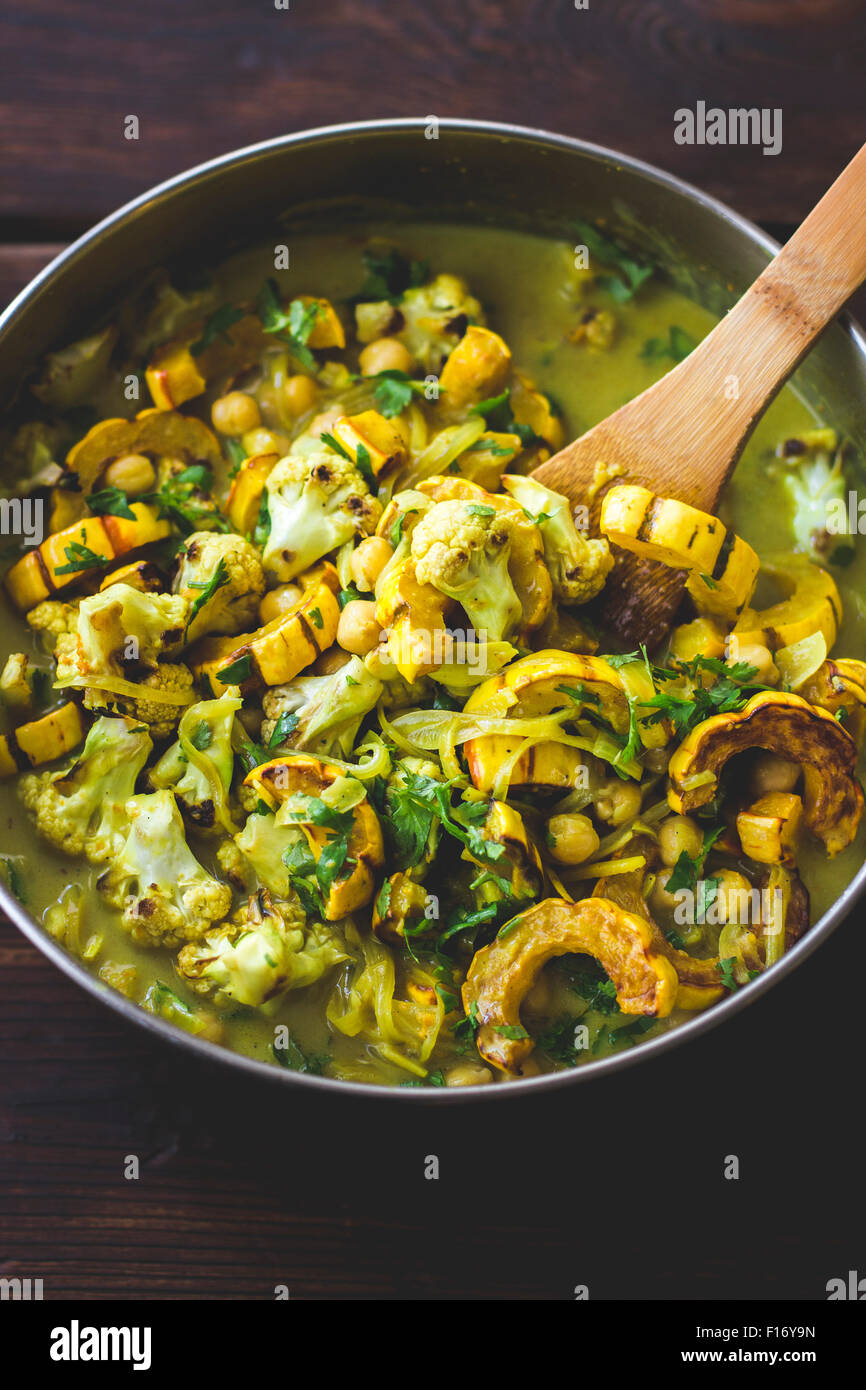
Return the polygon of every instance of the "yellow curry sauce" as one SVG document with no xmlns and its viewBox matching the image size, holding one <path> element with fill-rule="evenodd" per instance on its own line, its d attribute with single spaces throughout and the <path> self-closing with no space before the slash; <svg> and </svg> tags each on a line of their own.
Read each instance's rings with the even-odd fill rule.
<svg viewBox="0 0 866 1390">
<path fill-rule="evenodd" d="M 589 866 L 596 860 L 608 870 L 611 861 L 646 851 L 644 866 L 633 872 L 594 875 L 583 859 L 570 864 L 554 857 L 555 837 L 546 822 L 563 800 L 563 790 L 532 790 L 531 781 L 514 790 L 496 788 L 530 825 L 524 869 L 535 887 L 511 900 L 514 915 L 526 914 L 536 898 L 557 900 L 554 916 L 564 947 L 561 954 L 535 950 L 532 979 L 524 979 L 501 1016 L 496 1011 L 502 1003 L 501 978 L 490 979 L 496 953 L 510 953 L 511 959 L 495 968 L 512 969 L 520 923 L 516 928 L 483 909 L 503 895 L 496 873 L 504 860 L 475 860 L 474 878 L 487 876 L 488 882 L 471 889 L 471 873 L 460 880 L 457 898 L 448 898 L 453 891 L 455 862 L 462 873 L 467 864 L 458 859 L 462 841 L 439 834 L 448 844 L 441 858 L 437 854 L 423 880 L 424 893 L 443 897 L 443 917 L 425 934 L 389 940 L 385 929 L 377 936 L 369 931 L 373 902 L 380 917 L 389 915 L 388 892 L 382 897 L 385 875 L 400 874 L 401 866 L 386 835 L 384 864 L 380 861 L 371 868 L 375 894 L 335 926 L 344 957 L 311 983 L 291 989 L 262 1008 L 198 990 L 176 970 L 177 946 L 143 945 L 121 925 L 120 913 L 94 885 L 106 863 L 91 864 L 83 857 L 59 853 L 45 838 L 38 838 L 31 819 L 23 812 L 14 776 L 0 783 L 4 824 L 3 854 L 13 860 L 12 877 L 21 897 L 37 916 L 45 913 L 49 927 L 66 940 L 66 946 L 89 958 L 93 970 L 151 1009 L 246 1055 L 275 1064 L 274 1039 L 282 1065 L 317 1071 L 329 1077 L 386 1084 L 461 1085 L 533 1074 L 594 1060 L 687 1020 L 694 1008 L 709 1006 L 731 988 L 748 987 L 748 979 L 768 966 L 766 946 L 759 930 L 746 941 L 748 923 L 729 923 L 725 943 L 737 940 L 739 955 L 726 958 L 725 967 L 715 973 L 699 1005 L 679 978 L 685 1008 L 677 1006 L 677 975 L 669 961 L 645 985 L 668 999 L 663 1009 L 639 1002 L 650 997 L 642 994 L 629 1013 L 617 1008 L 617 991 L 604 973 L 581 949 L 582 934 L 600 929 L 595 908 L 586 910 L 580 923 L 568 900 L 589 896 L 600 878 L 618 907 L 607 925 L 630 932 L 636 972 L 647 971 L 646 962 L 657 958 L 647 941 L 641 949 L 635 918 L 642 922 L 641 905 L 648 916 L 656 915 L 658 926 L 674 951 L 686 951 L 699 960 L 713 960 L 719 952 L 719 926 L 714 931 L 691 924 L 676 926 L 660 882 L 664 864 L 657 858 L 660 827 L 670 817 L 673 802 L 665 806 L 665 763 L 651 759 L 654 743 L 656 752 L 667 741 L 669 754 L 685 737 L 653 738 L 652 730 L 663 727 L 662 720 L 645 722 L 650 709 L 635 702 L 638 687 L 641 700 L 648 698 L 637 667 L 648 672 L 652 696 L 678 688 L 670 663 L 678 661 L 675 637 L 673 654 L 654 653 L 648 666 L 638 661 L 613 669 L 626 672 L 638 685 L 616 685 L 620 707 L 626 711 L 625 724 L 611 730 L 620 747 L 632 732 L 628 715 L 637 708 L 646 743 L 637 746 L 648 757 L 643 783 L 648 788 L 643 804 L 623 824 L 599 819 L 594 808 L 601 794 L 566 807 L 561 814 L 576 816 L 583 833 L 595 836 L 595 849 L 588 854 Z M 520 233 L 446 226 L 402 226 L 397 237 L 386 227 L 366 229 L 365 234 L 297 237 L 292 244 L 292 270 L 277 275 L 278 296 L 271 304 L 288 308 L 299 296 L 325 296 L 347 328 L 350 346 L 343 352 L 334 341 L 317 348 L 316 326 L 326 330 L 326 310 L 323 306 L 305 321 L 299 309 L 293 321 L 307 352 L 289 364 L 296 377 L 316 378 L 316 404 L 294 420 L 284 418 L 275 428 L 273 420 L 263 419 L 272 436 L 252 449 L 237 441 L 234 450 L 216 433 L 224 459 L 216 467 L 214 494 L 224 506 L 230 473 L 244 457 L 266 454 L 262 475 L 266 479 L 288 441 L 308 430 L 311 418 L 346 397 L 346 410 L 332 409 L 325 432 L 340 456 L 347 448 L 358 464 L 357 438 L 339 423 L 344 417 L 358 418 L 358 383 L 332 373 L 322 377 L 325 365 L 345 362 L 358 373 L 358 349 L 365 346 L 353 340 L 354 305 L 364 280 L 363 249 L 371 246 L 381 255 L 383 244 L 397 245 L 407 263 L 429 262 L 427 270 L 414 272 L 419 282 L 441 274 L 459 277 L 466 282 L 467 294 L 482 305 L 486 324 L 510 348 L 511 368 L 519 370 L 530 382 L 524 389 L 542 392 L 562 438 L 573 438 L 646 387 L 713 326 L 712 316 L 653 276 L 641 283 L 634 294 L 613 293 L 603 287 L 618 278 L 623 280 L 614 258 L 607 265 L 589 257 L 595 276 L 575 267 L 573 246 Z M 800 456 L 836 452 L 827 441 L 810 435 L 819 424 L 790 388 L 771 405 L 745 452 L 718 515 L 729 531 L 761 556 L 805 550 L 793 528 L 793 492 L 779 502 L 786 469 L 789 476 Z M 785 860 L 808 889 L 811 905 L 807 916 L 814 923 L 862 864 L 864 843 L 862 827 L 855 838 L 830 860 L 820 840 L 806 833 L 800 823 L 805 799 L 808 814 L 810 796 L 801 781 L 786 786 L 776 794 L 786 798 L 785 815 L 796 833 L 796 859 Z M 192 323 L 198 336 L 199 353 L 192 355 L 200 363 L 203 337 L 212 343 L 229 340 L 242 310 L 225 315 L 224 306 L 255 305 L 264 281 L 273 276 L 273 254 L 270 248 L 235 257 L 212 275 L 205 298 L 207 312 L 189 312 L 179 319 L 182 327 Z M 391 492 L 398 496 L 412 476 L 415 442 L 424 449 L 438 428 L 453 426 L 454 415 L 444 414 L 436 425 L 436 400 L 430 405 L 422 390 L 431 377 L 443 376 L 443 400 L 448 401 L 447 371 L 438 363 L 424 362 L 423 325 L 411 343 L 415 355 L 410 376 L 419 383 L 412 400 L 404 411 L 409 454 L 395 474 L 397 481 L 382 490 L 383 507 L 387 509 Z M 149 334 L 147 349 L 124 357 L 117 347 L 87 395 L 95 420 L 131 415 L 152 405 L 143 378 L 138 401 L 125 400 L 123 387 L 131 371 L 143 375 L 162 345 L 158 332 Z M 849 550 L 856 545 L 855 555 L 844 566 L 829 566 L 844 612 L 831 656 L 850 658 L 855 663 L 864 655 L 866 558 L 855 538 L 845 538 Z M 700 821 L 702 836 L 718 832 L 715 846 L 708 850 L 706 876 L 710 895 L 720 897 L 743 865 L 743 843 L 739 842 L 737 826 L 746 834 L 750 824 L 720 812 L 717 823 Z M 399 1042 L 401 1024 L 388 1042 L 377 1030 L 376 990 L 391 992 L 387 972 L 396 960 L 399 977 L 406 969 L 416 972 L 417 981 L 398 1007 L 398 1021 L 406 1019 L 406 1034 L 432 1026 L 435 1017 L 438 1036 L 430 1050 Z M 464 945 L 455 957 L 453 978 L 445 985 L 431 953 L 432 937 L 462 910 L 465 916 L 482 910 L 473 963 L 472 930 L 464 933 Z M 241 649 L 239 633 L 253 632 L 262 618 L 225 636 L 204 634 L 198 645 L 212 643 L 211 664 L 193 668 L 198 678 L 198 700 L 213 699 L 226 689 L 235 689 L 230 680 L 217 679 L 206 688 L 213 674 Z M 583 686 L 584 738 L 604 725 L 606 695 L 594 684 L 601 667 L 581 666 L 573 645 L 562 670 L 575 672 L 561 677 L 560 685 Z M 230 387 L 265 403 L 272 387 L 261 382 L 255 371 L 240 373 L 236 380 L 209 381 L 207 392 L 191 396 L 179 405 L 183 415 L 197 416 L 210 426 L 212 406 Z M 463 807 L 462 790 L 470 789 L 469 804 L 487 808 L 491 789 L 486 773 L 475 775 L 473 758 L 483 767 L 483 736 L 459 746 L 454 808 Z M 24 652 L 44 668 L 48 666 L 44 633 L 30 631 L 23 617 L 8 604 L 0 654 Z M 514 652 L 504 666 L 491 668 L 492 693 L 508 684 L 503 673 L 516 663 L 532 661 L 532 652 L 558 647 L 555 639 L 541 641 L 538 628 L 518 632 L 517 621 L 507 627 L 499 640 L 513 639 Z M 501 453 L 507 453 L 501 439 L 509 435 L 507 412 L 491 407 L 490 416 L 470 413 L 479 404 L 479 390 L 472 394 L 472 372 L 477 368 L 482 381 L 489 364 L 467 353 L 470 383 L 463 420 L 483 420 L 477 436 L 487 439 L 494 433 Z M 471 516 L 484 527 L 488 522 L 489 498 L 453 490 L 453 480 L 465 471 L 460 463 L 443 472 L 446 484 L 424 506 L 443 504 L 481 514 Z M 520 438 L 504 466 L 507 475 L 521 475 L 558 445 L 558 438 Z M 255 814 L 256 795 L 265 797 L 264 810 L 278 808 L 286 790 L 269 787 L 264 776 L 257 783 L 251 771 L 252 787 L 241 810 L 237 798 L 237 777 L 232 792 L 235 826 L 244 826 L 244 814 Z M 202 865 L 224 882 L 227 862 L 216 855 L 219 839 L 200 832 L 188 817 L 188 842 Z M 583 655 L 598 661 L 609 650 L 602 633 L 592 638 L 592 603 L 586 608 L 559 603 L 554 595 L 553 608 L 563 607 L 579 621 L 590 617 Z M 314 661 L 316 674 L 324 673 L 327 664 L 314 648 L 322 600 L 308 601 L 305 631 L 313 642 L 309 664 L 290 679 L 310 677 Z M 771 703 L 789 684 L 774 666 L 775 675 L 768 682 L 754 674 L 743 680 L 743 698 L 736 702 L 741 711 L 749 697 L 760 700 L 760 686 L 769 686 Z M 142 301 L 127 304 L 118 314 L 121 347 L 136 339 L 136 315 L 153 314 L 153 295 L 142 308 Z M 371 715 L 357 733 L 354 751 L 342 762 L 354 761 L 363 754 L 364 731 L 373 728 L 390 746 L 395 764 L 404 755 L 392 745 L 393 720 L 378 725 Z M 381 332 L 368 334 L 368 342 L 382 337 L 406 341 L 405 330 L 390 324 L 387 300 L 370 293 L 361 302 L 379 303 Z M 687 771 L 681 792 L 684 807 L 690 799 L 700 802 L 701 788 L 709 785 L 702 750 L 697 753 L 698 777 Z M 83 887 L 78 923 L 53 907 L 71 881 Z M 736 788 L 736 809 L 749 812 L 745 802 L 756 799 L 743 789 L 755 756 L 748 743 L 741 744 L 747 758 L 736 765 L 743 768 Z M 747 595 L 755 609 L 765 608 L 779 598 L 778 586 L 765 573 L 753 598 L 751 587 Z M 345 546 L 313 557 L 336 563 L 345 599 L 351 564 Z M 680 815 L 687 823 L 683 839 L 672 822 L 665 843 L 696 849 L 690 826 L 698 825 L 690 809 Z M 11 702 L 5 712 L 4 730 L 39 716 L 38 706 L 29 711 Z M 290 719 L 286 739 L 266 755 L 278 760 L 282 751 L 297 768 L 303 749 L 292 745 Z M 441 358 L 470 336 L 471 322 L 453 323 Z M 369 995 L 361 1001 L 352 998 L 364 962 L 364 941 L 371 943 L 366 958 Z M 292 796 L 320 794 L 326 783 L 297 782 L 289 786 L 290 806 Z M 709 668 L 692 672 L 692 686 L 710 686 L 723 676 Z M 813 651 L 810 678 L 800 687 L 818 701 L 815 684 L 822 664 Z M 298 577 L 293 571 L 288 579 L 281 577 L 279 555 L 268 574 L 269 589 L 292 582 Z M 444 708 L 458 708 L 468 693 L 471 706 L 479 688 L 487 689 L 481 681 L 475 683 L 475 694 L 464 688 L 459 700 L 444 701 Z M 443 688 L 429 681 L 421 708 L 429 709 Z M 257 693 L 241 681 L 246 707 L 260 705 L 261 690 Z M 172 744 L 172 737 L 156 739 L 156 752 L 148 761 L 149 768 Z M 337 815 L 351 815 L 357 804 L 350 797 L 335 802 Z M 412 512 L 404 513 L 401 525 L 417 529 L 430 513 L 418 520 Z M 826 733 L 829 748 L 838 745 L 842 720 Z M 771 830 L 759 819 L 757 842 L 765 846 Z M 458 400 L 457 357 L 451 369 L 452 399 Z M 484 474 L 485 491 L 502 497 L 502 491 Z M 167 655 L 167 661 L 185 662 L 184 646 Z M 358 530 L 358 542 L 376 527 L 376 518 Z M 526 517 L 533 512 L 518 490 L 514 493 Z M 375 410 L 380 401 L 361 400 L 360 410 Z M 92 592 L 95 583 L 86 581 L 71 593 Z M 682 647 L 678 659 L 694 656 L 695 647 Z M 423 441 L 415 441 L 409 422 L 423 431 Z M 329 602 L 326 579 L 315 592 Z M 235 908 L 247 897 L 236 883 Z M 448 768 L 444 757 L 436 775 L 444 781 Z M 491 990 L 498 996 L 493 1011 L 486 1014 Z M 411 710 L 411 703 L 399 702 L 389 712 Z M 372 594 L 352 589 L 354 599 L 372 599 Z M 683 626 L 696 618 L 695 610 L 683 612 Z M 477 824 L 477 819 L 459 822 L 463 833 Z M 538 947 L 538 937 L 526 928 L 528 944 Z M 771 859 L 763 861 L 761 872 L 777 870 Z M 497 386 L 488 396 L 500 397 L 495 366 L 491 378 Z M 431 561 L 418 575 L 437 575 Z M 721 622 L 722 642 L 734 624 Z M 71 687 L 73 700 L 79 700 L 83 686 Z M 616 787 L 623 770 L 606 778 Z M 327 764 L 329 757 L 314 752 L 309 756 Z M 579 671 L 588 672 L 589 697 Z M 104 476 L 93 481 L 94 490 L 105 486 Z M 436 535 L 424 559 L 429 560 L 437 543 Z M 141 778 L 139 793 L 153 790 Z M 25 401 L 18 419 L 29 419 Z M 73 437 L 81 437 L 89 425 L 86 421 Z M 513 845 L 512 827 L 502 841 Z M 489 464 L 496 473 L 496 446 Z M 399 291 L 390 308 L 400 308 Z M 507 703 L 496 709 L 500 716 L 508 711 Z M 493 537 L 497 546 L 509 543 L 501 537 Z M 11 563 L 21 559 L 19 550 L 10 557 Z M 727 647 L 721 657 L 734 660 Z M 739 939 L 731 928 L 743 926 Z M 338 792 L 347 791 L 337 776 Z M 688 877 L 684 860 L 680 879 Z M 588 832 L 582 822 L 595 820 Z M 565 890 L 565 909 L 558 894 Z M 125 563 L 119 550 L 116 565 Z M 488 393 L 479 389 L 483 405 Z M 270 456 L 275 434 L 277 450 Z M 411 744 L 409 724 L 403 726 Z M 459 458 L 469 458 L 471 446 Z M 482 1044 L 482 1033 L 487 1032 L 487 1045 Z M 383 1005 L 386 1014 L 394 999 Z M 480 977 L 474 994 L 473 978 Z M 429 776 L 429 766 L 418 774 Z"/>
</svg>

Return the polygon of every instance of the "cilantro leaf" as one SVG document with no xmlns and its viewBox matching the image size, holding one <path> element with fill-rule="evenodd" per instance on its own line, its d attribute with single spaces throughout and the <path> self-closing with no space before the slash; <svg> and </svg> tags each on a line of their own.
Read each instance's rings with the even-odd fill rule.
<svg viewBox="0 0 866 1390">
<path fill-rule="evenodd" d="M 670 325 L 667 339 L 656 337 L 649 339 L 644 343 L 639 355 L 640 359 L 646 361 L 659 361 L 667 358 L 676 363 L 683 361 L 697 347 L 697 341 L 678 325 Z"/>
<path fill-rule="evenodd" d="M 616 302 L 624 303 L 632 299 L 645 282 L 654 275 L 654 266 L 639 263 L 620 245 L 606 236 L 598 228 L 578 219 L 574 226 L 593 259 L 616 270 L 617 274 L 608 275 L 596 273 L 596 281 L 601 288 L 607 291 Z"/>
<path fill-rule="evenodd" d="M 244 317 L 243 311 L 228 304 L 224 304 L 216 309 L 205 322 L 200 338 L 190 345 L 190 353 L 194 356 L 198 356 L 219 337 L 229 344 L 233 341 L 228 330 L 232 325 Z"/>
<path fill-rule="evenodd" d="M 220 588 L 229 584 L 229 578 L 225 560 L 221 557 L 208 581 L 190 581 L 190 588 L 198 588 L 202 590 L 201 594 L 197 595 L 190 609 L 184 631 L 185 636 L 197 615 L 205 605 L 216 593 Z"/>
<path fill-rule="evenodd" d="M 429 276 L 429 261 L 409 261 L 398 251 L 392 248 L 385 252 L 378 252 L 368 248 L 361 254 L 366 277 L 357 297 L 357 301 L 375 301 L 386 300 L 393 304 L 398 303 L 408 288 L 421 286 Z"/>
<path fill-rule="evenodd" d="M 127 494 L 117 487 L 110 486 L 88 495 L 87 504 L 90 510 L 97 515 L 113 515 L 135 521 L 136 517 L 129 504 Z"/>
</svg>

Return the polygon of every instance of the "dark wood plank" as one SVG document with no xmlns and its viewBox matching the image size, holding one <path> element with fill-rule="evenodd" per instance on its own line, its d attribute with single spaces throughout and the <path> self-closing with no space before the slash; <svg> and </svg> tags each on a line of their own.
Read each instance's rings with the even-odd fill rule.
<svg viewBox="0 0 866 1390">
<path fill-rule="evenodd" d="M 0 220 L 22 238 L 67 236 L 164 177 L 241 145 L 305 127 L 364 118 L 433 113 L 505 119 L 557 130 L 625 150 L 692 180 L 754 217 L 797 221 L 856 149 L 866 118 L 866 14 L 856 0 L 735 0 L 592 0 L 580 11 L 568 0 L 445 0 L 437 5 L 396 4 L 394 0 L 339 0 L 327 5 L 292 0 L 291 9 L 278 10 L 267 0 L 254 7 L 227 0 L 179 4 L 155 0 L 145 6 L 109 6 L 105 0 L 29 0 L 25 6 L 6 6 L 0 20 L 0 129 Z M 783 108 L 784 148 L 775 159 L 754 148 L 682 146 L 673 142 L 674 111 L 702 99 L 710 105 Z M 123 119 L 132 113 L 140 119 L 140 140 L 124 140 Z"/>
</svg>

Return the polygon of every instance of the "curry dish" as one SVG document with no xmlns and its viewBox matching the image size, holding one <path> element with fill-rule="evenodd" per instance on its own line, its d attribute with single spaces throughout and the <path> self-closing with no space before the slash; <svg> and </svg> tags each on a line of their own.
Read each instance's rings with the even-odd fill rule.
<svg viewBox="0 0 866 1390">
<path fill-rule="evenodd" d="M 786 390 L 760 424 L 717 517 L 634 485 L 605 459 L 579 508 L 531 478 L 534 467 L 686 355 L 713 320 L 597 227 L 579 226 L 580 249 L 511 232 L 421 226 L 307 240 L 292 248 L 292 270 L 273 269 L 273 249 L 239 255 L 204 280 L 154 274 L 88 336 L 50 355 L 29 382 L 2 439 L 10 515 L 43 516 L 43 533 L 6 544 L 1 756 L 7 885 L 104 984 L 194 1035 L 280 1066 L 343 1080 L 410 1086 L 474 1086 L 574 1067 L 638 1044 L 716 1004 L 774 966 L 841 891 L 863 859 L 858 753 L 866 719 L 862 555 L 845 519 L 854 466 L 845 443 Z M 616 651 L 600 620 L 601 598 L 618 554 L 633 552 L 684 572 L 684 605 L 662 650 Z"/>
</svg>

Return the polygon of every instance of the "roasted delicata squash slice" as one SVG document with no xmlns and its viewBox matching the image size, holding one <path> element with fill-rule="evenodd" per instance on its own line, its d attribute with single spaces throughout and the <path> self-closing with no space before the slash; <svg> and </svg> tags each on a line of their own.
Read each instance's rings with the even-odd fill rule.
<svg viewBox="0 0 866 1390">
<path fill-rule="evenodd" d="M 253 531 L 259 516 L 262 498 L 267 478 L 280 457 L 275 451 L 251 456 L 244 461 L 233 480 L 225 508 L 228 519 L 241 535 L 247 536 Z"/>
<path fill-rule="evenodd" d="M 642 852 L 647 860 L 645 866 L 627 873 L 611 875 L 598 881 L 592 896 L 608 899 L 627 912 L 646 921 L 652 933 L 652 949 L 669 960 L 677 973 L 678 985 L 675 1007 L 697 1012 L 718 1002 L 726 992 L 718 973 L 718 957 L 702 958 L 695 957 L 671 944 L 653 918 L 648 904 L 642 893 L 648 867 L 658 858 L 654 842 L 647 836 L 639 836 L 623 851 L 612 857 L 617 858 L 623 853 Z"/>
<path fill-rule="evenodd" d="M 828 571 L 797 554 L 783 554 L 761 559 L 761 571 L 772 578 L 789 595 L 784 600 L 763 611 L 746 610 L 742 614 L 728 640 L 729 655 L 736 660 L 741 647 L 756 644 L 766 645 L 771 651 L 789 647 L 816 633 L 823 634 L 828 651 L 833 647 L 842 617 L 842 605 L 836 582 Z"/>
<path fill-rule="evenodd" d="M 402 871 L 397 871 L 386 879 L 376 897 L 372 918 L 372 930 L 381 941 L 397 945 L 405 940 L 406 929 L 417 929 L 424 920 L 428 897 L 427 888 Z"/>
<path fill-rule="evenodd" d="M 77 746 L 84 739 L 85 728 L 84 719 L 78 705 L 69 701 L 59 708 L 0 737 L 0 777 L 8 777 L 23 771 L 58 759 Z"/>
<path fill-rule="evenodd" d="M 543 966 L 554 957 L 571 953 L 591 954 L 602 966 L 615 986 L 621 1012 L 662 1018 L 674 1008 L 678 987 L 677 973 L 668 959 L 653 948 L 653 933 L 647 921 L 602 898 L 588 898 L 571 904 L 552 897 L 533 906 L 505 925 L 492 943 L 475 953 L 462 992 L 464 1008 L 478 1019 L 477 1047 L 481 1056 L 499 1070 L 517 1076 L 535 1044 L 520 1025 L 520 1006 Z"/>
<path fill-rule="evenodd" d="M 668 770 L 670 781 L 668 801 L 673 810 L 683 815 L 711 801 L 716 793 L 719 775 L 730 757 L 749 748 L 763 748 L 804 766 L 804 816 L 807 827 L 823 842 L 829 855 L 835 855 L 853 841 L 863 812 L 864 794 L 855 773 L 857 744 L 832 715 L 791 693 L 763 692 L 752 697 L 741 711 L 713 716 L 695 727 L 672 756 Z"/>
<path fill-rule="evenodd" d="M 204 323 L 198 325 L 183 336 L 164 343 L 155 350 L 146 369 L 146 380 L 155 407 L 163 411 L 173 410 L 204 392 L 209 384 L 224 378 L 233 377 L 257 364 L 265 348 L 274 345 L 264 330 L 258 315 L 246 314 L 230 325 L 225 334 L 219 334 L 196 354 L 192 350 L 200 341 Z"/>
<path fill-rule="evenodd" d="M 275 759 L 252 770 L 245 779 L 245 785 L 254 788 L 264 801 L 277 809 L 277 820 L 287 831 L 287 849 L 300 830 L 317 862 L 333 837 L 333 830 L 304 819 L 304 801 L 318 798 L 343 775 L 340 769 L 312 757 L 296 755 L 288 759 Z M 326 920 L 335 921 L 365 906 L 373 896 L 375 872 L 384 864 L 384 845 L 378 817 L 366 797 L 352 808 L 353 824 L 349 835 L 344 875 L 335 878 L 328 891 L 324 914 Z"/>
<path fill-rule="evenodd" d="M 387 419 L 375 410 L 368 410 L 357 415 L 340 417 L 332 427 L 332 434 L 350 453 L 356 464 L 360 463 L 359 449 L 363 460 L 366 451 L 366 459 L 376 478 L 383 480 L 398 472 L 407 463 L 409 455 L 406 439 L 395 421 Z"/>
<path fill-rule="evenodd" d="M 168 587 L 168 580 L 157 565 L 149 559 L 138 559 L 111 571 L 100 583 L 99 590 L 103 591 L 118 583 L 122 583 L 141 592 L 163 593 Z"/>
<path fill-rule="evenodd" d="M 96 573 L 101 573 L 114 558 L 165 538 L 171 533 L 169 523 L 159 518 L 157 510 L 143 503 L 131 502 L 134 520 L 115 515 L 89 516 L 65 530 L 50 536 L 37 548 L 24 555 L 8 572 L 4 581 L 8 594 L 20 611 L 26 611 L 58 592 Z"/>
<path fill-rule="evenodd" d="M 385 577 L 376 601 L 376 619 L 382 629 L 388 631 L 388 654 L 404 680 L 411 684 L 420 676 L 443 664 L 445 648 L 446 616 L 455 609 L 454 601 L 429 584 L 419 583 L 411 557 L 392 567 Z"/>
<path fill-rule="evenodd" d="M 597 713 L 618 733 L 625 733 L 629 726 L 629 709 L 621 675 L 602 658 L 551 649 L 520 658 L 477 687 L 464 707 L 464 714 L 489 714 L 496 717 L 539 717 L 564 708 L 572 708 L 577 719 L 583 706 Z M 551 741 L 537 742 L 519 755 L 513 765 L 509 785 L 512 790 L 520 786 L 566 790 L 575 784 L 576 775 L 586 762 L 580 750 Z M 520 735 L 510 736 L 491 734 L 466 741 L 465 754 L 473 783 L 478 790 L 490 792 L 503 765 L 515 756 L 523 740 Z"/>
<path fill-rule="evenodd" d="M 245 692 L 290 681 L 334 643 L 338 627 L 340 581 L 334 566 L 325 562 L 297 577 L 303 593 L 295 604 L 256 632 L 247 635 L 206 637 L 190 648 L 187 659 L 195 676 L 216 697 L 230 685 L 239 685 Z"/>
<path fill-rule="evenodd" d="M 858 744 L 862 742 L 866 720 L 866 663 L 854 659 L 834 658 L 824 662 L 804 685 L 800 693 L 811 703 L 825 709 L 838 718 L 842 718 L 844 727 Z"/>
<path fill-rule="evenodd" d="M 742 539 L 726 529 L 719 519 L 676 499 L 656 496 L 649 489 L 636 485 L 616 485 L 606 493 L 601 507 L 600 530 L 613 543 L 644 558 L 688 571 L 687 588 L 701 614 L 733 620 L 745 607 L 754 591 L 760 565 L 756 552 Z"/>
<path fill-rule="evenodd" d="M 736 826 L 742 848 L 747 857 L 759 863 L 793 865 L 796 860 L 798 836 L 803 815 L 803 803 L 800 797 L 792 793 L 773 792 L 765 795 L 737 815 Z"/>
<path fill-rule="evenodd" d="M 72 449 L 66 457 L 66 469 L 77 474 L 80 487 L 86 493 L 94 490 L 106 468 L 114 459 L 127 454 L 139 454 L 182 459 L 187 463 L 204 462 L 214 469 L 222 465 L 222 455 L 216 437 L 204 423 L 193 416 L 183 415 L 174 410 L 150 408 L 140 412 L 133 420 L 109 419 L 96 424 Z"/>
<path fill-rule="evenodd" d="M 535 898 L 542 878 L 542 861 L 538 850 L 529 836 L 522 815 L 505 801 L 492 800 L 489 804 L 482 831 L 485 843 L 502 847 L 502 853 L 496 858 L 496 875 L 510 881 L 511 895 L 516 898 Z M 496 896 L 500 890 L 495 885 L 490 888 L 491 896 Z M 489 860 L 475 859 L 485 868 L 489 867 Z M 467 849 L 462 857 L 470 859 L 474 857 Z"/>
<path fill-rule="evenodd" d="M 511 365 L 511 352 L 504 340 L 492 330 L 475 325 L 470 325 L 447 359 L 440 373 L 440 386 L 448 409 L 458 409 L 493 398 L 501 392 L 506 383 Z"/>
</svg>

